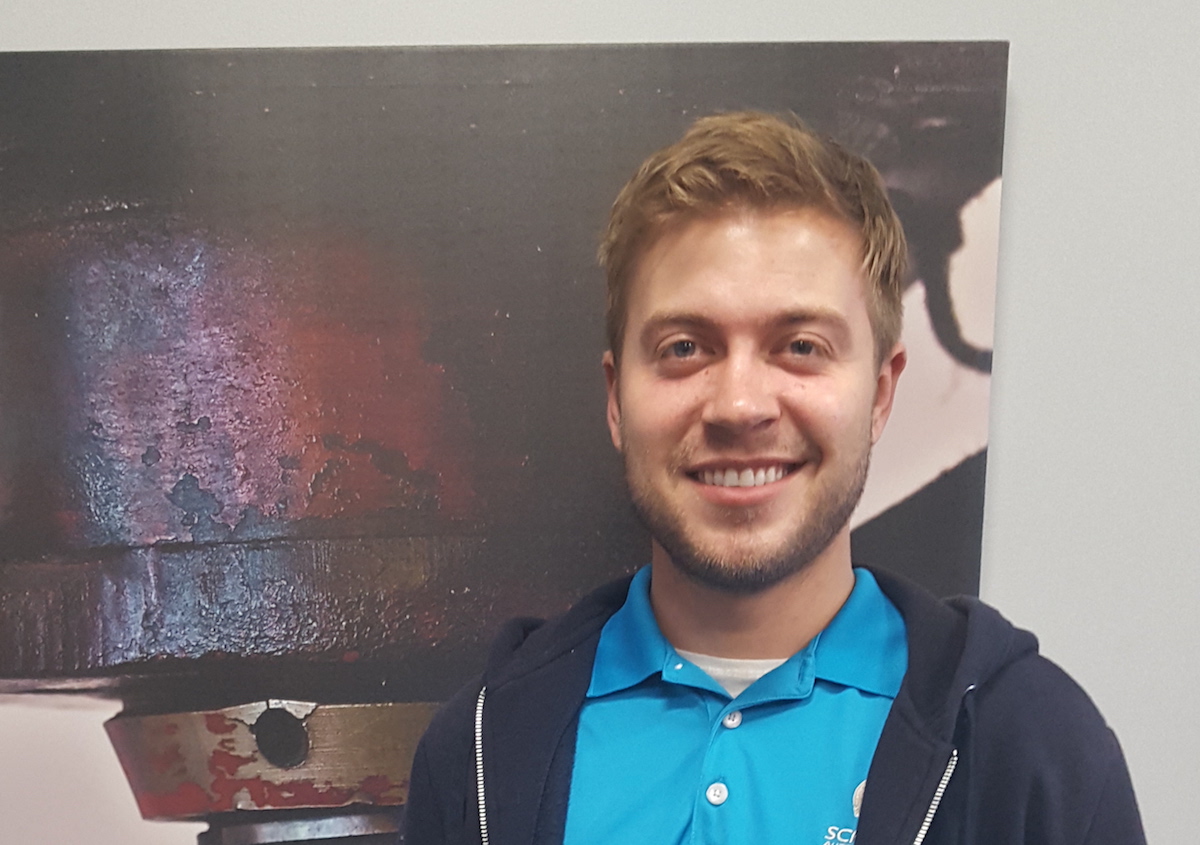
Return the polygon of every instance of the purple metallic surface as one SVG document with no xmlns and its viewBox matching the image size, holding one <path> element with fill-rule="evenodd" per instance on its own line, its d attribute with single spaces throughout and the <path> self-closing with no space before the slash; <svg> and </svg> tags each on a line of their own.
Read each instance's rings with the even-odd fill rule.
<svg viewBox="0 0 1200 845">
<path fill-rule="evenodd" d="M 473 545 L 474 495 L 466 467 L 469 441 L 465 411 L 442 368 L 421 355 L 426 339 L 418 286 L 365 245 L 335 234 L 228 236 L 175 220 L 138 217 L 92 219 L 0 238 L 0 593 L 0 688 L 60 686 L 174 661 L 300 656 L 341 663 L 436 646 L 444 640 L 447 597 L 457 594 L 457 573 Z"/>
<path fill-rule="evenodd" d="M 309 518 L 353 518 L 387 511 L 455 518 L 469 515 L 472 495 L 462 459 L 462 414 L 440 367 L 421 359 L 424 333 L 412 283 L 382 274 L 365 249 L 327 236 L 323 244 L 295 237 L 263 248 L 166 221 L 78 223 L 62 230 L 11 237 L 0 248 L 0 265 L 5 287 L 37 290 L 44 310 L 32 306 L 27 330 L 40 362 L 16 343 L 4 344 L 4 369 L 49 364 L 50 372 L 38 372 L 37 403 L 55 415 L 30 433 L 46 455 L 62 449 L 63 466 L 51 467 L 44 494 L 53 504 L 52 545 L 74 549 L 236 539 L 239 526 L 257 538 L 291 536 L 290 524 Z M 5 534 L 20 535 L 26 518 L 14 501 L 12 479 L 7 479 Z"/>
</svg>

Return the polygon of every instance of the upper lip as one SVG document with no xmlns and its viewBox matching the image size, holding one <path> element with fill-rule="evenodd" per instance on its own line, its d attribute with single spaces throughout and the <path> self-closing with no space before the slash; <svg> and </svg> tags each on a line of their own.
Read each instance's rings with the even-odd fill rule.
<svg viewBox="0 0 1200 845">
<path fill-rule="evenodd" d="M 684 471 L 689 474 L 695 474 L 707 471 L 734 469 L 739 471 L 746 469 L 756 470 L 779 466 L 793 467 L 802 462 L 794 458 L 778 457 L 780 458 L 757 458 L 751 459 L 717 458 L 690 465 Z"/>
</svg>

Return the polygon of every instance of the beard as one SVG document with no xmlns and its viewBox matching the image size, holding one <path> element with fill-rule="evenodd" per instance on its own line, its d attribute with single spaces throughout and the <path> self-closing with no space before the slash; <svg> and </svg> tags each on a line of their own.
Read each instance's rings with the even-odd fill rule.
<svg viewBox="0 0 1200 845">
<path fill-rule="evenodd" d="M 720 549 L 702 548 L 689 530 L 686 516 L 648 483 L 644 483 L 631 469 L 628 455 L 625 460 L 627 481 L 635 513 L 680 571 L 695 583 L 723 592 L 744 595 L 760 592 L 808 568 L 847 524 L 862 494 L 868 474 L 870 451 L 869 444 L 852 464 L 830 479 L 808 512 L 799 516 L 789 535 L 772 549 L 756 542 L 754 509 L 730 515 L 735 524 Z"/>
</svg>

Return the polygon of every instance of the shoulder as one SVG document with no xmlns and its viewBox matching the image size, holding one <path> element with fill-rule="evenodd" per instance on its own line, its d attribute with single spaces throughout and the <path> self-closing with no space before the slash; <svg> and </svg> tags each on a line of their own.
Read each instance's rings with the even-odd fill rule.
<svg viewBox="0 0 1200 845">
<path fill-rule="evenodd" d="M 973 691 L 972 715 L 977 733 L 1006 749 L 1007 754 L 1026 758 L 1035 762 L 1063 758 L 1063 751 L 1071 751 L 1066 757 L 1085 770 L 1103 763 L 1118 751 L 1112 734 L 1098 709 L 1084 690 L 1060 667 L 1039 654 L 1029 654 L 1004 666 Z"/>
<path fill-rule="evenodd" d="M 1097 707 L 1081 686 L 1056 664 L 1039 654 L 1029 654 L 1006 665 L 968 696 L 969 712 L 980 762 L 988 762 L 991 757 L 1003 755 L 1007 772 L 1020 775 L 1022 787 L 1031 789 L 1058 781 L 1075 789 L 1100 788 L 1099 782 L 1111 766 L 1124 761 L 1116 738 Z"/>
<path fill-rule="evenodd" d="M 910 651 L 910 690 L 925 706 L 927 714 L 966 712 L 973 735 L 999 743 L 1010 757 L 1048 758 L 1067 746 L 1079 749 L 1070 756 L 1093 765 L 1114 752 L 1115 741 L 1102 716 L 1085 691 L 1064 670 L 1039 653 L 1037 638 L 1030 632 L 1012 625 L 998 610 L 975 597 L 961 596 L 940 600 L 919 587 L 896 578 L 877 574 L 882 586 L 904 616 Z M 963 726 L 945 724 L 957 733 Z"/>
<path fill-rule="evenodd" d="M 1087 693 L 1059 667 L 1041 655 L 1030 654 L 1012 662 L 976 690 L 968 700 L 971 724 L 969 758 L 980 823 L 986 826 L 1002 825 L 1007 818 L 1023 817 L 1026 841 L 1036 843 L 1070 842 L 1135 844 L 1145 840 L 1129 774 L 1118 740 Z"/>
</svg>

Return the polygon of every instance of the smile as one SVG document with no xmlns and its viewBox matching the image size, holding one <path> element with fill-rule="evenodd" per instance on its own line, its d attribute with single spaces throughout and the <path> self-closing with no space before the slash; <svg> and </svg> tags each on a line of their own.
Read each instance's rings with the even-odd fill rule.
<svg viewBox="0 0 1200 845">
<path fill-rule="evenodd" d="M 694 473 L 694 477 L 702 483 L 708 485 L 727 487 L 759 487 L 782 479 L 794 469 L 794 465 L 779 464 L 768 467 L 738 469 L 734 468 L 704 470 Z"/>
</svg>

